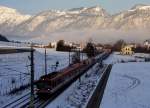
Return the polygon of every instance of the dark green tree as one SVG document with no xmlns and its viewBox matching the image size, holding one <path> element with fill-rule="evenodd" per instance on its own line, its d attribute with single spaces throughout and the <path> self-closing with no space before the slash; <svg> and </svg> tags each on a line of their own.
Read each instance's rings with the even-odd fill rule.
<svg viewBox="0 0 150 108">
<path fill-rule="evenodd" d="M 54 45 L 53 47 L 51 43 L 50 43 L 45 47 L 48 48 L 54 48 Z"/>
<path fill-rule="evenodd" d="M 96 50 L 96 49 L 93 43 L 90 42 L 89 41 L 84 49 L 85 54 L 86 53 L 89 58 L 95 56 Z"/>
<path fill-rule="evenodd" d="M 113 46 L 113 50 L 116 51 L 121 51 L 121 48 L 125 46 L 126 44 L 127 43 L 123 40 L 118 40 Z"/>
<path fill-rule="evenodd" d="M 68 45 L 66 45 L 64 40 L 59 40 L 57 43 L 56 51 L 69 51 L 74 47 L 72 47 Z"/>
<path fill-rule="evenodd" d="M 56 51 L 63 51 L 64 49 L 65 44 L 64 40 L 59 40 L 57 43 Z"/>
</svg>

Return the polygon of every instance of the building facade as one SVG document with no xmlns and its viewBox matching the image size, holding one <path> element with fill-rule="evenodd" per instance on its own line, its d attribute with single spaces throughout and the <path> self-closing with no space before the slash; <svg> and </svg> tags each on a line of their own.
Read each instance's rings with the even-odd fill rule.
<svg viewBox="0 0 150 108">
<path fill-rule="evenodd" d="M 150 47 L 150 40 L 147 40 L 144 42 L 144 45 L 149 51 Z"/>
<path fill-rule="evenodd" d="M 125 46 L 121 49 L 121 54 L 126 55 L 133 55 L 134 54 L 133 47 L 129 45 Z"/>
</svg>

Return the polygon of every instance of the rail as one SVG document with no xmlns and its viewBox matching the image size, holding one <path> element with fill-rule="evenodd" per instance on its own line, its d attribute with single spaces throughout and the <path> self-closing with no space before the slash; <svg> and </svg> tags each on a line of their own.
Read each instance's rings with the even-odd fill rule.
<svg viewBox="0 0 150 108">
<path fill-rule="evenodd" d="M 13 104 L 19 101 L 21 101 L 27 99 L 27 98 L 30 98 L 30 93 L 25 94 L 24 96 L 22 96 L 15 100 L 14 100 L 6 105 L 2 106 L 2 108 L 7 108 L 10 107 Z M 25 98 L 25 99 L 24 98 Z"/>
</svg>

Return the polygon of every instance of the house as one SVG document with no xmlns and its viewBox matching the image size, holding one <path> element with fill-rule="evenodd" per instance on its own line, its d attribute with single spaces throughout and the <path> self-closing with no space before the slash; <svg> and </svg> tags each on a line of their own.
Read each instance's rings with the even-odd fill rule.
<svg viewBox="0 0 150 108">
<path fill-rule="evenodd" d="M 121 50 L 121 54 L 126 55 L 130 55 L 134 54 L 133 47 L 132 45 L 128 45 L 124 46 Z"/>
<path fill-rule="evenodd" d="M 96 44 L 95 46 L 98 51 L 102 52 L 104 47 L 104 46 L 100 44 Z"/>
<path fill-rule="evenodd" d="M 146 40 L 145 42 L 144 40 L 144 46 L 148 49 L 150 49 L 150 40 Z"/>
<path fill-rule="evenodd" d="M 51 46 L 54 48 L 58 47 L 57 46 L 57 42 L 51 42 Z"/>
<path fill-rule="evenodd" d="M 68 45 L 71 47 L 75 48 L 80 49 L 82 50 L 85 46 L 85 44 L 81 42 L 82 43 L 78 43 L 70 42 Z"/>
</svg>

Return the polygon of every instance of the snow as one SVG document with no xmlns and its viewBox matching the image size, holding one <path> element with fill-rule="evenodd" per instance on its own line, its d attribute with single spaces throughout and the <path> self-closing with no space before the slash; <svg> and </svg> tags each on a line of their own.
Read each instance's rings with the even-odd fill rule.
<svg viewBox="0 0 150 108">
<path fill-rule="evenodd" d="M 142 62 L 146 60 L 143 58 L 148 57 L 150 56 L 149 54 L 137 53 L 133 54 L 135 55 L 122 55 L 118 52 L 115 52 L 109 56 L 109 58 L 104 61 L 104 63 L 109 64 L 114 64 L 122 62 Z"/>
<path fill-rule="evenodd" d="M 29 57 L 30 59 L 30 54 L 29 52 L 26 52 L 22 53 L 4 54 L 0 54 L 0 90 L 1 88 L 0 95 L 0 106 L 3 105 L 7 104 L 7 102 L 9 102 L 23 95 L 28 92 L 29 92 L 29 88 L 15 94 L 8 95 L 8 93 L 14 89 L 19 87 L 23 85 L 26 85 L 30 83 L 30 62 Z M 68 60 L 69 55 L 68 52 L 58 52 L 54 50 L 56 49 L 47 49 L 47 67 L 48 73 L 52 72 L 56 70 L 59 70 L 69 65 L 69 58 Z M 35 72 L 35 80 L 38 80 L 40 76 L 41 76 L 45 74 L 44 63 L 44 59 L 45 59 L 44 55 L 45 49 L 41 48 L 36 48 L 36 50 L 34 54 Z M 11 46 L 11 42 L 10 45 L 6 44 L 0 47 L 4 47 L 13 48 L 16 46 Z M 55 66 L 57 61 L 59 61 L 59 64 L 57 68 Z M 85 57 L 87 56 L 83 55 L 83 59 L 87 58 Z M 15 48 L 20 48 L 23 46 L 19 46 Z M 74 52 L 71 52 L 71 56 L 73 53 Z"/>
<path fill-rule="evenodd" d="M 19 13 L 16 9 L 8 8 L 9 7 L 0 6 L 0 24 L 2 24 L 6 23 L 6 25 L 8 25 L 13 26 L 10 24 L 15 24 L 13 25 L 19 24 L 24 21 L 30 18 L 32 16 L 28 15 L 23 15 Z"/>
<path fill-rule="evenodd" d="M 32 45 L 30 44 L 24 43 L 20 43 L 6 42 L 0 41 L 0 48 L 3 49 L 9 49 L 14 48 L 12 49 L 16 48 L 14 49 L 21 48 L 28 48 Z"/>
<path fill-rule="evenodd" d="M 130 10 L 127 11 L 136 11 L 137 9 L 140 10 L 150 10 L 150 6 L 139 6 L 141 5 L 137 6 L 139 5 L 136 6 Z"/>
<path fill-rule="evenodd" d="M 95 9 L 95 11 L 99 11 L 98 12 L 102 10 L 102 8 L 98 6 L 96 6 Z"/>
<path fill-rule="evenodd" d="M 102 101 L 101 108 L 119 108 L 126 108 L 127 105 L 130 108 L 149 108 L 150 106 L 148 100 L 150 99 L 150 95 L 149 91 L 150 91 L 149 85 L 150 85 L 149 79 L 150 75 L 149 71 L 150 69 L 150 62 L 143 62 L 145 57 L 149 57 L 149 54 L 137 53 L 131 56 L 127 55 L 120 55 L 119 52 L 114 52 L 109 58 L 104 61 L 104 64 L 114 64 L 105 90 L 104 97 Z M 16 93 L 18 94 L 8 95 L 8 92 L 16 87 L 18 87 L 21 85 L 28 84 L 30 80 L 29 71 L 30 73 L 30 61 L 27 56 L 30 56 L 30 53 L 26 52 L 25 53 L 7 54 L 0 54 L 0 90 L 1 88 L 0 95 L 0 106 L 6 104 L 19 97 L 29 92 L 29 89 Z M 81 77 L 81 81 L 78 80 L 75 82 L 66 90 L 47 106 L 47 108 L 75 108 L 80 107 L 85 108 L 89 99 L 96 87 L 98 82 L 100 79 L 101 73 L 104 68 L 100 69 L 97 64 L 85 74 Z M 68 52 L 58 52 L 53 49 L 47 49 L 47 55 L 48 73 L 49 73 L 55 70 L 54 65 L 55 65 L 56 61 L 59 61 L 59 67 L 55 69 L 59 70 L 67 66 L 68 66 Z M 39 79 L 40 75 L 44 75 L 44 49 L 40 48 L 36 48 L 35 54 L 35 80 Z M 15 80 L 15 83 L 12 83 L 12 80 Z"/>
<path fill-rule="evenodd" d="M 29 89 L 18 93 L 13 95 L 8 95 L 8 91 L 9 92 L 13 89 L 22 85 L 28 84 L 30 81 L 30 69 L 29 64 L 30 66 L 30 61 L 28 58 L 29 55 L 30 57 L 30 53 L 26 52 L 24 53 L 5 54 L 0 54 L 0 92 L 0 106 L 5 104 L 10 101 L 15 97 L 20 96 L 28 91 L 29 93 Z M 48 73 L 49 73 L 55 70 L 59 70 L 67 66 L 68 66 L 68 53 L 66 52 L 58 52 L 53 49 L 47 49 L 47 61 Z M 44 69 L 44 49 L 40 48 L 37 48 L 34 54 L 35 62 L 34 60 L 35 66 L 35 80 L 38 80 L 40 76 L 45 74 Z M 59 61 L 59 65 L 58 68 L 55 68 L 56 61 Z"/>
<path fill-rule="evenodd" d="M 114 63 L 112 70 L 110 74 L 106 88 L 104 94 L 100 108 L 150 108 L 150 102 L 149 104 L 150 96 L 150 90 L 149 86 L 150 84 L 149 80 L 150 76 L 150 62 L 127 62 L 135 59 L 139 59 L 140 58 L 135 58 L 135 56 L 142 56 L 140 57 L 150 56 L 147 54 L 136 54 L 132 56 L 129 56 L 117 55 L 117 53 L 115 53 L 109 57 L 105 62 L 110 63 Z M 126 60 L 126 62 L 124 63 L 120 63 L 121 60 Z"/>
<path fill-rule="evenodd" d="M 129 41 L 138 40 L 143 41 L 147 39 L 149 34 L 146 28 L 149 28 L 149 11 L 133 11 L 137 9 L 135 9 L 123 12 L 117 13 L 119 14 L 109 15 L 103 8 L 99 7 L 91 7 L 87 8 L 84 8 L 72 10 L 58 10 L 54 11 L 50 10 L 41 12 L 35 15 L 30 16 L 28 15 L 23 15 L 19 13 L 14 9 L 9 8 L 9 12 L 6 8 L 0 8 L 0 32 L 10 38 L 14 38 L 18 39 L 19 38 L 23 40 L 24 40 L 25 37 L 28 41 L 30 40 L 43 42 L 41 40 L 42 36 L 44 40 L 51 41 L 54 39 L 56 40 L 64 38 L 62 39 L 73 41 L 72 37 L 73 33 L 72 32 L 78 31 L 76 35 L 75 33 L 73 37 L 80 36 L 79 38 L 83 41 L 85 40 L 85 36 L 84 39 L 80 38 L 83 37 L 80 35 L 86 35 L 89 30 L 91 35 L 96 35 L 96 36 L 101 35 L 110 35 L 114 42 L 117 37 L 113 34 L 115 34 L 119 32 L 122 34 L 118 34 L 118 36 L 122 36 L 125 40 L 131 40 Z M 129 31 L 128 33 L 123 31 L 125 30 L 127 31 L 131 29 L 133 30 L 136 29 L 144 29 L 144 32 L 143 30 L 138 33 L 136 32 L 133 34 L 134 31 Z M 150 6 L 145 6 L 141 8 L 148 9 L 149 9 Z M 103 31 L 97 32 L 95 31 L 95 29 L 100 29 Z M 106 40 L 100 37 L 99 41 L 103 42 L 103 40 Z M 110 32 L 102 33 L 106 30 Z M 91 27 L 93 30 L 92 34 L 91 33 Z M 83 30 L 87 30 L 84 34 Z M 123 36 L 121 35 L 129 35 L 127 36 Z M 89 35 L 86 39 L 86 41 L 89 37 Z M 116 29 L 120 29 L 118 30 L 116 32 Z M 70 38 L 69 40 L 70 36 L 72 36 L 71 39 Z M 143 36 L 141 39 L 141 35 Z M 127 37 L 129 38 L 131 39 L 127 39 Z M 94 40 L 97 40 L 97 36 L 96 39 Z M 130 23 L 133 22 L 133 24 Z M 63 35 L 62 33 L 63 30 Z M 71 30 L 71 35 L 70 33 Z M 109 33 L 112 32 L 114 33 Z"/>
<path fill-rule="evenodd" d="M 150 6 L 145 6 L 138 8 L 142 10 L 148 10 L 146 9 L 150 10 Z"/>
<path fill-rule="evenodd" d="M 85 108 L 91 95 L 96 87 L 97 84 L 100 78 L 101 74 L 101 73 L 103 69 L 100 69 L 98 65 L 99 64 L 97 64 L 93 66 L 93 68 L 88 71 L 86 75 L 85 73 L 81 78 L 81 79 L 80 83 L 79 80 L 76 81 L 60 95 L 45 108 L 80 108 L 78 107 L 83 108 Z"/>
</svg>

